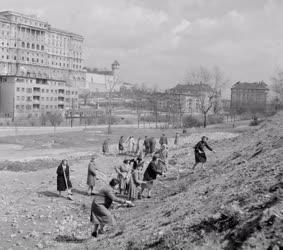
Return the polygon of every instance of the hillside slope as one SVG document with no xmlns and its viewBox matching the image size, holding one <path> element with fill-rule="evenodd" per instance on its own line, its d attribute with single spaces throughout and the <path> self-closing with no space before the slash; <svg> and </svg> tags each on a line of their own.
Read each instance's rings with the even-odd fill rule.
<svg viewBox="0 0 283 250">
<path fill-rule="evenodd" d="M 114 212 L 118 221 L 118 231 L 112 231 L 95 241 L 89 241 L 81 244 L 61 245 L 64 247 L 78 249 L 163 249 L 260 249 L 283 249 L 283 204 L 282 200 L 283 152 L 283 118 L 282 112 L 253 130 L 245 133 L 236 138 L 212 142 L 213 146 L 217 152 L 216 159 L 209 154 L 210 161 L 204 169 L 198 168 L 192 174 L 188 169 L 188 162 L 192 162 L 187 153 L 192 150 L 191 146 L 173 151 L 174 160 L 170 160 L 173 164 L 167 177 L 159 179 L 156 183 L 154 198 L 137 202 L 135 208 L 116 208 Z M 176 180 L 176 169 L 178 165 L 183 172 L 178 180 Z"/>
</svg>

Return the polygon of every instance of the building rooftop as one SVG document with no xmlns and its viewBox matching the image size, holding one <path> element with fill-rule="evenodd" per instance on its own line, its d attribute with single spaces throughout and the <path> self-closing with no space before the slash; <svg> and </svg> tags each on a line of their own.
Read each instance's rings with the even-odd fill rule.
<svg viewBox="0 0 283 250">
<path fill-rule="evenodd" d="M 186 94 L 195 95 L 199 95 L 200 92 L 208 92 L 212 91 L 212 87 L 210 85 L 206 84 L 178 84 L 173 88 L 169 89 L 169 92 Z"/>
<path fill-rule="evenodd" d="M 83 69 L 85 69 L 87 73 L 92 73 L 102 75 L 113 75 L 113 71 L 111 71 L 106 69 L 102 69 L 92 68 L 86 67 Z"/>
<path fill-rule="evenodd" d="M 60 29 L 55 28 L 53 27 L 46 21 L 41 18 L 40 18 L 35 15 L 29 15 L 21 13 L 14 11 L 0 11 L 0 20 L 7 21 L 12 21 L 7 17 L 12 16 L 20 16 L 32 19 L 38 21 L 39 21 L 46 24 L 48 28 L 51 32 L 64 33 L 69 36 L 75 37 L 79 39 L 79 40 L 83 40 L 83 36 L 72 32 Z"/>
<path fill-rule="evenodd" d="M 250 83 L 246 82 L 239 82 L 235 83 L 232 87 L 232 89 L 253 89 L 251 90 L 255 89 L 268 90 L 267 85 L 267 84 L 262 81 L 260 82 L 254 82 Z"/>
</svg>

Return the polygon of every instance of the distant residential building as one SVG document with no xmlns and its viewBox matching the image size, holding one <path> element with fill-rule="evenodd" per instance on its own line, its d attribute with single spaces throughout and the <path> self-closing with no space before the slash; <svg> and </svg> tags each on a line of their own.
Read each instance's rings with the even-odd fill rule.
<svg viewBox="0 0 283 250">
<path fill-rule="evenodd" d="M 114 78 L 117 77 L 118 71 L 120 66 L 118 62 L 114 61 L 111 66 L 111 70 L 104 69 L 100 70 L 95 68 L 93 69 L 89 68 L 85 68 L 86 72 L 86 79 L 85 86 L 80 90 L 88 90 L 91 92 L 105 92 L 109 91 L 109 87 L 108 89 L 109 83 L 111 86 L 116 79 Z M 121 85 L 118 81 L 117 82 L 114 87 L 113 91 L 117 91 L 120 89 Z"/>
<path fill-rule="evenodd" d="M 182 112 L 192 114 L 197 114 L 201 113 L 200 106 L 201 108 L 201 99 L 203 95 L 207 95 L 213 91 L 213 90 L 210 85 L 206 84 L 178 84 L 173 88 L 168 91 L 168 93 L 175 94 L 176 96 L 176 101 L 180 102 L 179 107 L 181 104 L 182 110 Z"/>
<path fill-rule="evenodd" d="M 1 94 L 0 105 L 0 112 L 8 116 L 12 115 L 15 117 L 31 114 L 38 116 L 40 112 L 56 110 L 64 111 L 69 108 L 77 106 L 78 96 L 78 89 L 85 84 L 85 72 L 83 69 L 83 36 L 70 32 L 53 28 L 49 23 L 34 16 L 30 16 L 15 12 L 8 11 L 0 12 L 0 90 Z"/>
<path fill-rule="evenodd" d="M 269 90 L 264 82 L 256 82 L 252 83 L 244 82 L 238 82 L 232 86 L 231 91 L 231 110 L 238 112 L 251 111 L 265 111 L 267 102 L 267 95 Z"/>
</svg>

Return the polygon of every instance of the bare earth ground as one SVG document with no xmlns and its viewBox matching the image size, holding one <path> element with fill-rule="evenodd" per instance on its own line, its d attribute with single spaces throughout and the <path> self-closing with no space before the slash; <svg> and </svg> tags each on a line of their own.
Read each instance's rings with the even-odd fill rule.
<svg viewBox="0 0 283 250">
<path fill-rule="evenodd" d="M 37 156 L 43 163 L 38 171 L 34 171 L 36 161 L 22 161 L 34 151 L 43 149 L 42 142 L 50 141 L 50 137 L 34 137 L 2 138 L 0 142 L 14 144 L 10 147 L 24 146 L 15 155 L 18 165 L 8 171 L 1 171 L 0 179 L 1 185 L 0 206 L 1 212 L 0 249 L 7 249 L 119 249 L 242 249 L 281 249 L 283 245 L 282 167 L 283 163 L 283 119 L 282 113 L 257 127 L 250 128 L 238 136 L 222 128 L 209 129 L 206 133 L 211 140 L 211 144 L 217 152 L 216 156 L 208 153 L 209 161 L 204 170 L 199 167 L 193 172 L 189 171 L 194 161 L 192 147 L 204 131 L 190 131 L 190 136 L 182 138 L 182 145 L 177 149 L 171 149 L 169 175 L 158 179 L 154 189 L 153 198 L 137 201 L 135 208 L 124 208 L 117 206 L 112 210 L 118 222 L 117 227 L 110 230 L 96 241 L 89 238 L 91 227 L 89 221 L 90 205 L 93 199 L 86 195 L 86 184 L 87 160 L 75 156 L 71 164 L 71 178 L 74 188 L 74 202 L 56 196 L 56 165 L 61 158 L 68 155 L 68 149 L 71 150 L 70 156 L 76 152 L 90 154 L 100 149 L 100 143 L 105 137 L 92 130 L 76 134 L 72 133 L 71 137 L 66 134 L 58 134 L 57 147 L 52 145 Z M 109 179 L 115 176 L 113 167 L 121 162 L 124 157 L 100 156 L 97 160 L 98 167 Z M 158 136 L 155 130 L 132 131 L 132 133 L 146 134 Z M 128 129 L 114 132 L 112 142 L 117 141 L 118 135 L 129 133 Z M 53 159 L 46 167 L 46 159 L 41 160 L 44 155 Z M 172 130 L 167 133 L 172 136 L 176 132 Z M 49 154 L 49 149 L 54 150 L 54 155 Z M 180 168 L 180 179 L 177 181 L 178 171 Z M 11 164 L 10 160 L 6 165 L 7 170 Z M 3 156 L 2 161 L 11 159 Z M 98 187 L 105 184 L 99 181 Z M 59 157 L 56 150 L 61 150 Z M 21 170 L 33 172 L 18 171 L 17 166 Z"/>
</svg>

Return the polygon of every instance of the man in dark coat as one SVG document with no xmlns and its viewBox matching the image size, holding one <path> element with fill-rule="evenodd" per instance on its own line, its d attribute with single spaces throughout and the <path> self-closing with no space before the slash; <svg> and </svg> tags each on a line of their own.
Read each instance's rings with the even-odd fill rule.
<svg viewBox="0 0 283 250">
<path fill-rule="evenodd" d="M 205 136 L 203 136 L 201 140 L 195 145 L 194 149 L 195 159 L 195 163 L 193 167 L 193 169 L 200 163 L 202 163 L 202 167 L 204 167 L 205 162 L 206 164 L 207 158 L 204 149 L 205 147 L 209 150 L 215 153 L 215 152 L 207 143 L 208 138 Z"/>
<path fill-rule="evenodd" d="M 163 143 L 164 144 L 168 145 L 168 140 L 164 133 L 163 133 L 161 137 L 160 138 L 159 143 L 162 148 Z"/>
<path fill-rule="evenodd" d="M 157 156 L 153 156 L 152 160 L 149 164 L 147 168 L 144 173 L 144 177 L 143 179 L 146 183 L 142 185 L 142 187 L 141 194 L 146 188 L 148 191 L 148 196 L 146 197 L 150 198 L 151 196 L 151 190 L 153 186 L 154 181 L 157 177 L 157 175 L 162 175 L 162 170 L 159 170 L 158 167 L 158 160 Z"/>
<path fill-rule="evenodd" d="M 154 137 L 150 137 L 152 138 L 149 138 L 149 144 L 150 150 L 150 154 L 153 154 L 155 151 L 156 143 L 156 139 Z"/>
<path fill-rule="evenodd" d="M 146 155 L 150 153 L 150 146 L 149 139 L 146 135 L 144 141 L 145 152 L 145 156 Z"/>
</svg>

